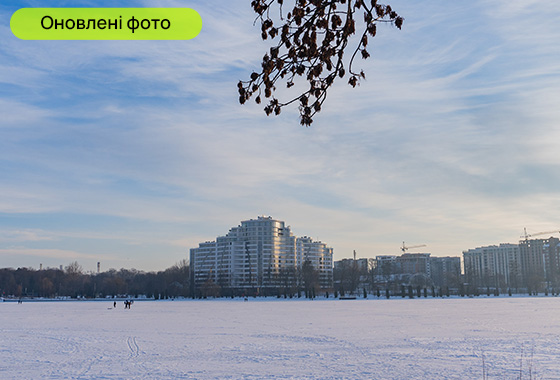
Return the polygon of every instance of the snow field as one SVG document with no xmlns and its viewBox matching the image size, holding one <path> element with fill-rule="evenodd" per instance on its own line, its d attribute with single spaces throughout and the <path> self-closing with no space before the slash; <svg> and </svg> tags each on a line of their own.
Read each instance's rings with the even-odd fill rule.
<svg viewBox="0 0 560 380">
<path fill-rule="evenodd" d="M 410 379 L 482 379 L 483 356 L 489 379 L 519 379 L 521 364 L 524 379 L 529 379 L 529 367 L 534 379 L 560 379 L 560 298 L 506 298 L 468 299 L 315 300 L 279 300 L 273 299 L 182 301 L 137 301 L 126 311 L 121 301 L 114 310 L 111 301 L 96 301 L 0 303 L 0 379 Z"/>
</svg>

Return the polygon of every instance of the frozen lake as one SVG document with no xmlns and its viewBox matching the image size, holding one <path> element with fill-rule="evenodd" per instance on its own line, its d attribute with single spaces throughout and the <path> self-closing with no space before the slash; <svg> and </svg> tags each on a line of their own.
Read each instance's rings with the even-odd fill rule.
<svg viewBox="0 0 560 380">
<path fill-rule="evenodd" d="M 543 379 L 560 379 L 560 298 L 513 298 L 463 299 L 319 300 L 270 300 L 137 301 L 126 311 L 121 301 L 114 310 L 110 301 L 0 303 L 0 378 L 5 379 L 377 379 L 483 379 L 483 358 L 489 379 L 519 379 L 520 367 L 524 378 Z"/>
</svg>

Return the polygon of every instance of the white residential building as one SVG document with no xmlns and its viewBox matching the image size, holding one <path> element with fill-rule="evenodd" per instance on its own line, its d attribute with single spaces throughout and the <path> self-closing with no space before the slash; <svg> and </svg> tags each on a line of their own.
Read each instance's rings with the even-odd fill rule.
<svg viewBox="0 0 560 380">
<path fill-rule="evenodd" d="M 301 238 L 294 237 L 289 227 L 282 221 L 275 220 L 270 217 L 259 217 L 255 219 L 242 221 L 240 225 L 230 229 L 227 235 L 218 238 L 212 242 L 201 243 L 198 248 L 191 248 L 190 253 L 190 260 L 195 288 L 199 289 L 205 284 L 212 283 L 223 288 L 242 289 L 276 289 L 297 282 L 297 272 L 302 266 L 305 261 L 309 261 L 319 273 L 320 284 L 322 288 L 332 288 L 332 250 L 323 243 L 307 237 Z"/>
<path fill-rule="evenodd" d="M 516 287 L 520 285 L 521 265 L 521 260 L 519 246 L 516 244 L 501 244 L 498 246 L 494 245 L 474 248 L 463 252 L 464 268 L 466 280 L 473 285 L 487 287 Z"/>
<path fill-rule="evenodd" d="M 308 261 L 319 273 L 319 281 L 321 288 L 331 288 L 333 279 L 333 249 L 320 241 L 314 241 L 309 237 L 296 238 L 296 255 L 298 262 L 298 268 L 301 268 L 304 262 Z"/>
</svg>

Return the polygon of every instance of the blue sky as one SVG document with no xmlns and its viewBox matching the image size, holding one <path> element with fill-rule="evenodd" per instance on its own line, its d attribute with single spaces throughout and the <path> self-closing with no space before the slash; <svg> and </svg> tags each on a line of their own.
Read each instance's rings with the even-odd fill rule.
<svg viewBox="0 0 560 380">
<path fill-rule="evenodd" d="M 332 89 L 322 111 L 309 129 L 300 126 L 297 109 L 284 109 L 280 117 L 267 117 L 259 106 L 237 104 L 236 82 L 247 78 L 269 46 L 261 41 L 248 0 L 210 1 L 2 1 L 0 11 L 0 267 L 30 267 L 66 265 L 75 259 L 87 270 L 94 270 L 98 260 L 104 269 L 121 267 L 160 271 L 187 257 L 188 249 L 223 234 L 243 220 L 266 214 L 287 222 L 297 236 L 307 235 L 333 246 L 336 260 L 351 256 L 354 249 L 362 257 L 400 253 L 400 244 L 427 244 L 422 250 L 436 256 L 460 256 L 462 251 L 477 246 L 517 241 L 526 226 L 529 233 L 560 230 L 560 2 L 498 0 L 494 1 L 387 1 L 406 20 L 402 31 L 382 24 L 371 44 L 372 59 L 356 62 L 368 75 L 356 90 L 341 82 Z M 192 7 L 202 15 L 203 31 L 191 41 L 22 41 L 10 34 L 9 21 L 13 11 L 30 6 Z"/>
</svg>

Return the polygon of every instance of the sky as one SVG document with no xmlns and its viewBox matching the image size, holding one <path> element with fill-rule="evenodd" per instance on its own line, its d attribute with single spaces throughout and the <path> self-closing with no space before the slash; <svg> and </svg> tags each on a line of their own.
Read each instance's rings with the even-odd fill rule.
<svg viewBox="0 0 560 380">
<path fill-rule="evenodd" d="M 311 127 L 301 127 L 297 107 L 285 108 L 280 116 L 268 116 L 253 102 L 239 106 L 236 84 L 258 68 L 271 43 L 263 42 L 248 0 L 215 1 L 73 1 L 1 1 L 0 12 L 0 267 L 57 267 L 77 260 L 85 270 L 128 268 L 149 271 L 163 270 L 188 257 L 189 248 L 223 235 L 242 221 L 265 215 L 287 222 L 296 236 L 309 236 L 333 247 L 335 260 L 350 257 L 355 249 L 359 258 L 401 254 L 400 245 L 426 245 L 410 252 L 427 252 L 435 256 L 461 256 L 463 251 L 480 246 L 517 242 L 526 227 L 528 234 L 560 230 L 560 2 L 505 0 L 467 2 L 386 0 L 405 20 L 402 31 L 389 24 L 379 25 L 377 36 L 370 41 L 371 59 L 355 63 L 367 76 L 355 90 L 343 81 L 335 84 Z M 199 36 L 189 41 L 21 41 L 10 32 L 10 16 L 21 7 L 188 7 L 199 11 L 204 26 Z"/>
</svg>

